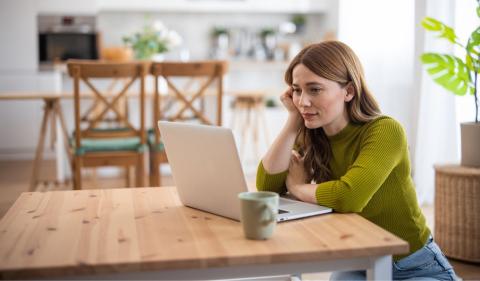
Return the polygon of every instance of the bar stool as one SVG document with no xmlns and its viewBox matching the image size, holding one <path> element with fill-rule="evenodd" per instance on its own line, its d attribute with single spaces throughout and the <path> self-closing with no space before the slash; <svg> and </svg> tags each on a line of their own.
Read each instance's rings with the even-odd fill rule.
<svg viewBox="0 0 480 281">
<path fill-rule="evenodd" d="M 231 127 L 234 131 L 237 127 L 238 122 L 241 127 L 241 141 L 239 149 L 242 158 L 245 156 L 244 151 L 249 135 L 253 138 L 254 152 L 254 156 L 257 161 L 260 157 L 259 146 L 259 130 L 262 129 L 266 145 L 269 146 L 269 137 L 265 114 L 265 101 L 266 91 L 239 91 L 230 93 L 234 97 L 233 104 L 233 115 L 231 121 Z M 260 123 L 263 128 L 260 128 Z"/>
</svg>

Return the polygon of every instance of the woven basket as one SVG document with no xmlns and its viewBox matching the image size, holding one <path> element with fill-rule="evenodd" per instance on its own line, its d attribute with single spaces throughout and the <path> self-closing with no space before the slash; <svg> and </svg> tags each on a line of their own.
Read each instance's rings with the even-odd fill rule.
<svg viewBox="0 0 480 281">
<path fill-rule="evenodd" d="M 435 240 L 441 248 L 446 256 L 471 262 L 480 262 L 480 169 L 455 165 L 444 165 L 435 167 Z"/>
</svg>

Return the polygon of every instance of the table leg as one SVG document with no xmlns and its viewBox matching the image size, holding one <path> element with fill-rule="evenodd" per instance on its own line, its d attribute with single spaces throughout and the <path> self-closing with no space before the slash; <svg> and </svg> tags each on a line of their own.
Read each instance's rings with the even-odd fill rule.
<svg viewBox="0 0 480 281">
<path fill-rule="evenodd" d="M 50 123 L 51 139 L 52 145 L 56 141 L 58 146 L 64 146 L 71 164 L 71 156 L 69 152 L 68 141 L 68 135 L 64 118 L 61 110 L 59 98 L 45 98 L 43 100 L 45 104 L 41 127 L 33 164 L 32 174 L 30 184 L 29 191 L 35 191 L 40 170 L 41 162 L 43 159 L 43 154 L 45 146 L 45 140 L 49 123 Z M 63 180 L 63 173 L 59 166 L 63 164 L 64 155 L 61 149 L 57 149 L 56 153 L 57 161 L 57 180 L 61 183 Z M 57 119 L 59 122 L 60 130 L 57 130 Z"/>
<path fill-rule="evenodd" d="M 55 144 L 57 139 L 56 137 L 57 129 L 56 125 L 56 121 L 55 114 L 56 116 L 55 107 L 56 102 L 52 100 L 53 101 L 49 101 L 49 105 L 52 115 L 51 113 L 50 122 L 50 149 L 53 150 L 55 149 Z"/>
<path fill-rule="evenodd" d="M 69 174 L 65 172 L 65 153 L 67 156 L 68 166 L 71 172 L 72 156 L 70 150 L 68 135 L 68 131 L 61 107 L 60 100 L 56 100 L 54 107 L 54 119 L 57 120 L 56 125 L 56 139 L 57 147 L 56 151 L 57 173 L 57 181 L 61 183 L 65 182 L 65 176 Z"/>
<path fill-rule="evenodd" d="M 367 280 L 392 280 L 392 256 L 388 255 L 387 256 L 383 256 L 377 257 L 372 260 L 372 266 L 371 268 L 367 270 Z"/>
<path fill-rule="evenodd" d="M 45 99 L 44 113 L 43 115 L 39 138 L 37 145 L 34 161 L 29 191 L 34 191 L 38 180 L 39 165 L 43 157 L 43 153 L 45 141 L 48 120 L 50 115 L 53 114 L 53 104 L 51 100 Z"/>
</svg>

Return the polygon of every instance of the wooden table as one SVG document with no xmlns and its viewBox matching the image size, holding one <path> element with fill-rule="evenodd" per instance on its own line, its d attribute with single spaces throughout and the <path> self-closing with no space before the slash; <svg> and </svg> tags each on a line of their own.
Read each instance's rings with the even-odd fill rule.
<svg viewBox="0 0 480 281">
<path fill-rule="evenodd" d="M 51 147 L 53 150 L 55 141 L 58 141 L 65 146 L 68 157 L 71 158 L 68 147 L 68 132 L 61 108 L 60 98 L 73 96 L 71 94 L 63 93 L 35 92 L 9 92 L 0 94 L 0 100 L 16 100 L 20 101 L 25 100 L 42 100 L 44 104 L 43 114 L 39 136 L 37 143 L 30 184 L 29 191 L 34 191 L 39 180 L 40 163 L 42 162 L 46 136 L 49 124 L 50 124 L 51 139 Z M 61 163 L 57 163 L 57 169 L 61 168 Z M 57 131 L 57 122 L 59 125 L 60 130 Z M 62 160 L 57 157 L 57 162 Z"/>
<path fill-rule="evenodd" d="M 391 255 L 405 253 L 409 250 L 407 243 L 356 214 L 330 214 L 278 224 L 274 237 L 265 241 L 255 241 L 245 239 L 239 222 L 182 206 L 174 187 L 150 188 L 36 192 L 23 193 L 0 222 L 0 279 L 65 277 L 85 279 L 89 278 L 170 279 L 211 279 L 307 273 L 343 269 L 368 269 L 368 277 L 372 279 L 391 280 Z"/>
</svg>

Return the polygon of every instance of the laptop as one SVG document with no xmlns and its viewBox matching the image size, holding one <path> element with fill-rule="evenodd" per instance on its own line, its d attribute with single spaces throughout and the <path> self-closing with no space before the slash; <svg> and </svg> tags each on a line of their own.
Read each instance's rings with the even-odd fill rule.
<svg viewBox="0 0 480 281">
<path fill-rule="evenodd" d="M 248 190 L 232 131 L 227 128 L 204 125 L 159 121 L 158 124 L 179 197 L 183 205 L 239 221 L 241 216 L 240 204 L 237 194 Z M 279 204 L 279 212 L 277 216 L 278 221 L 285 221 L 333 212 L 332 209 L 318 205 L 281 197 Z"/>
</svg>

